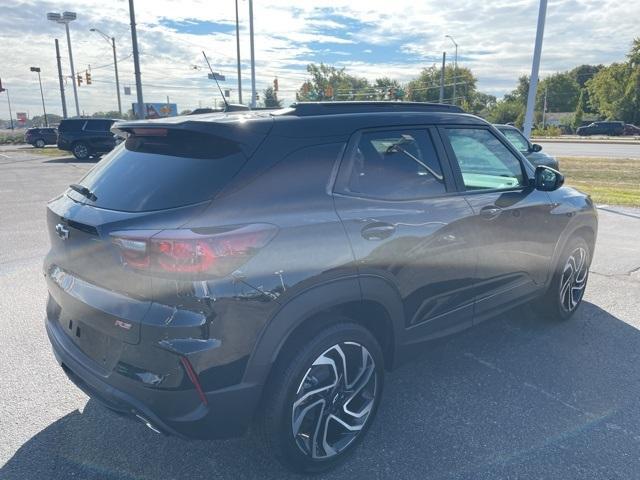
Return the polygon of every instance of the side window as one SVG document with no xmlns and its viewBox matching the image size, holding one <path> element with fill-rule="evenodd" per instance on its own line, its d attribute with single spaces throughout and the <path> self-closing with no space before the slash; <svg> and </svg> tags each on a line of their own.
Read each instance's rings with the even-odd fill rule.
<svg viewBox="0 0 640 480">
<path fill-rule="evenodd" d="M 85 127 L 85 131 L 105 132 L 109 130 L 111 126 L 112 122 L 108 120 L 96 120 L 94 121 L 88 121 Z"/>
<path fill-rule="evenodd" d="M 427 130 L 406 130 L 366 132 L 361 135 L 357 147 L 350 160 L 347 187 L 347 193 L 367 197 L 391 200 L 405 200 L 439 195 L 446 192 L 442 170 L 432 140 Z"/>
<path fill-rule="evenodd" d="M 460 168 L 466 190 L 501 189 L 510 189 L 526 185 L 520 160 L 506 147 L 497 139 L 491 131 L 484 129 L 458 129 L 452 128 L 447 130 L 448 137 Z"/>
</svg>

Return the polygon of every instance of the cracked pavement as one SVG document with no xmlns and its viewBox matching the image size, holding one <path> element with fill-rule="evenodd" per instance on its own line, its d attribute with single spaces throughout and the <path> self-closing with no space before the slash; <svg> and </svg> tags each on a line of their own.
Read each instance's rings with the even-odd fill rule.
<svg viewBox="0 0 640 480">
<path fill-rule="evenodd" d="M 573 319 L 560 324 L 538 316 L 528 309 L 512 311 L 455 336 L 428 344 L 418 359 L 387 376 L 385 394 L 376 422 L 355 456 L 337 470 L 319 478 L 370 478 L 491 479 L 521 478 L 606 479 L 638 479 L 640 463 L 640 210 L 604 206 L 600 211 L 600 230 L 585 301 Z M 41 479 L 276 478 L 291 478 L 261 450 L 255 437 L 213 442 L 187 441 L 156 435 L 142 425 L 118 417 L 85 396 L 67 380 L 53 359 L 42 323 L 46 292 L 39 268 L 48 243 L 44 230 L 44 203 L 87 170 L 92 164 L 30 157 L 22 151 L 19 158 L 0 158 L 0 359 L 0 479 Z"/>
</svg>

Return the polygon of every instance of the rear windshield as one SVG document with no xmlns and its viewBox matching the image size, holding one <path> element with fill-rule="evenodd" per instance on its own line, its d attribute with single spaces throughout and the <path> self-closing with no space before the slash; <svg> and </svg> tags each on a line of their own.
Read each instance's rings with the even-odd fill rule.
<svg viewBox="0 0 640 480">
<path fill-rule="evenodd" d="M 79 183 L 92 191 L 96 198 L 94 202 L 71 190 L 68 194 L 79 201 L 107 209 L 133 212 L 159 210 L 194 204 L 211 199 L 233 178 L 246 161 L 237 144 L 225 139 L 197 133 L 169 131 L 165 137 L 146 137 L 132 136 L 101 160 Z"/>
</svg>

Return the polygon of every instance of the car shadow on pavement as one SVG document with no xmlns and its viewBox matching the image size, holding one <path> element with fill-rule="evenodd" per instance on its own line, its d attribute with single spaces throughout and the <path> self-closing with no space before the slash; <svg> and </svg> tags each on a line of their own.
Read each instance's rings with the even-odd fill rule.
<svg viewBox="0 0 640 480">
<path fill-rule="evenodd" d="M 428 344 L 417 359 L 387 376 L 384 398 L 376 420 L 363 444 L 345 464 L 321 478 L 438 478 L 457 479 L 502 478 L 636 478 L 640 467 L 640 367 L 640 331 L 587 301 L 569 322 L 556 322 L 539 317 L 528 309 L 515 310 L 460 334 Z M 142 425 L 115 415 L 91 399 L 82 411 L 74 411 L 44 429 L 24 444 L 0 471 L 1 479 L 123 479 L 286 478 L 290 476 L 262 450 L 254 435 L 227 441 L 187 441 L 155 434 Z"/>
</svg>

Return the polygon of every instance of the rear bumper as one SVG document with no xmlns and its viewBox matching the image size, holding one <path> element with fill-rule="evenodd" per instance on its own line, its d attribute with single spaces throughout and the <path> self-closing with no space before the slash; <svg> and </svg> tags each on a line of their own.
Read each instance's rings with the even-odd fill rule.
<svg viewBox="0 0 640 480">
<path fill-rule="evenodd" d="M 46 328 L 55 357 L 71 381 L 89 396 L 99 401 L 109 408 L 146 424 L 155 431 L 184 438 L 214 439 L 236 437 L 243 434 L 251 422 L 260 397 L 261 386 L 254 384 L 241 384 L 212 392 L 205 392 L 207 405 L 200 403 L 194 410 L 167 419 L 157 412 L 162 410 L 163 402 L 174 402 L 190 405 L 194 391 L 162 391 L 136 385 L 122 378 L 118 378 L 116 373 L 104 376 L 90 369 L 91 361 L 68 337 L 60 328 L 58 321 L 46 319 Z"/>
</svg>

